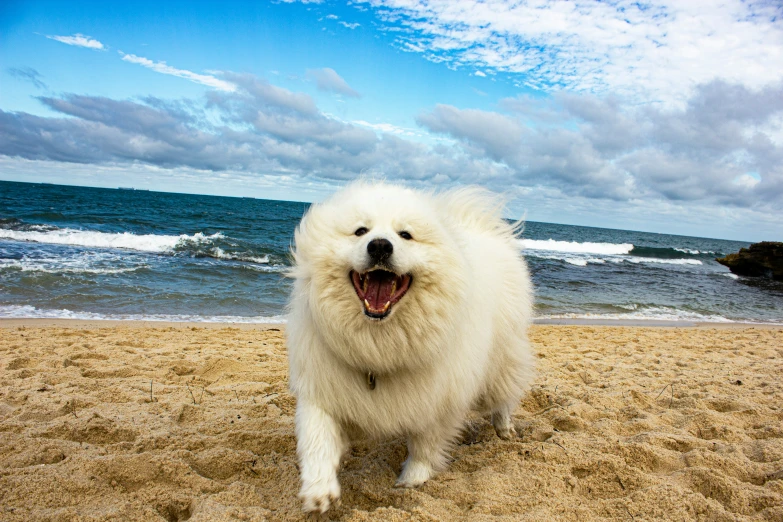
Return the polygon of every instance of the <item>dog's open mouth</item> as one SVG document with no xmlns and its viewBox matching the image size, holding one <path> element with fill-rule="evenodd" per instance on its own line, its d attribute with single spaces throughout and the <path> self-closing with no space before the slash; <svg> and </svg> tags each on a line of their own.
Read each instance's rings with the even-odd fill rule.
<svg viewBox="0 0 783 522">
<path fill-rule="evenodd" d="M 359 298 L 363 304 L 365 314 L 371 318 L 382 319 L 390 313 L 393 306 L 403 297 L 410 287 L 412 278 L 409 274 L 399 275 L 392 272 L 378 269 L 361 274 L 351 270 L 350 277 Z"/>
</svg>

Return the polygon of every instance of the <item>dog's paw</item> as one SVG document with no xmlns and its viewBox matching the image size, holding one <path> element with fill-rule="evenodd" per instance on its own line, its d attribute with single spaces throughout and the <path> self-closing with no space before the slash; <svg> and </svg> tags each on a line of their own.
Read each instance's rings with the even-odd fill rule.
<svg viewBox="0 0 783 522">
<path fill-rule="evenodd" d="M 510 416 L 507 412 L 502 411 L 498 412 L 493 412 L 492 417 L 492 424 L 498 437 L 503 440 L 511 440 L 516 438 L 517 434 L 512 420 Z"/>
<path fill-rule="evenodd" d="M 512 440 L 516 438 L 517 434 L 515 429 L 512 424 L 507 426 L 497 427 L 495 429 L 498 437 L 503 440 Z"/>
<path fill-rule="evenodd" d="M 303 509 L 306 513 L 316 515 L 325 513 L 332 507 L 336 508 L 340 506 L 340 488 L 336 478 L 326 483 L 314 483 L 307 485 L 303 485 L 302 489 L 299 494 L 299 498 L 303 501 Z"/>
<path fill-rule="evenodd" d="M 402 472 L 395 483 L 395 487 L 413 488 L 420 486 L 432 477 L 433 473 L 432 467 L 428 464 L 420 462 L 407 462 Z"/>
</svg>

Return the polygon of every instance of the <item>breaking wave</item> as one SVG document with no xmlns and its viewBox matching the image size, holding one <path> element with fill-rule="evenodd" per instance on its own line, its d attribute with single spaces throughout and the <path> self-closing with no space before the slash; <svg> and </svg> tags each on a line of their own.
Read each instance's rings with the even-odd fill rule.
<svg viewBox="0 0 783 522">
<path fill-rule="evenodd" d="M 577 242 L 557 241 L 552 239 L 542 240 L 520 239 L 526 255 L 540 259 L 557 260 L 576 266 L 586 266 L 590 264 L 620 263 L 649 264 L 702 265 L 702 260 L 694 258 L 692 252 L 671 248 L 637 247 L 629 243 L 616 244 L 612 243 Z"/>
<path fill-rule="evenodd" d="M 649 257 L 667 259 L 674 259 L 700 257 L 712 258 L 723 255 L 721 252 L 685 248 L 673 247 L 650 247 L 634 246 L 633 250 L 629 254 L 642 257 Z"/>
<path fill-rule="evenodd" d="M 113 233 L 79 230 L 67 228 L 57 228 L 45 230 L 17 230 L 2 228 L 0 232 L 0 238 L 20 241 L 97 248 L 108 248 L 125 249 L 138 251 L 163 253 L 172 251 L 179 246 L 208 242 L 224 237 L 220 232 L 210 235 L 206 235 L 200 232 L 192 235 L 172 235 L 134 234 L 129 232 Z"/>
<path fill-rule="evenodd" d="M 200 232 L 188 235 L 137 234 L 130 232 L 106 232 L 61 228 L 55 226 L 24 223 L 15 219 L 0 219 L 0 239 L 35 243 L 99 249 L 116 249 L 153 254 L 183 255 L 201 258 L 205 257 L 228 261 L 236 261 L 266 266 L 262 271 L 275 272 L 284 270 L 286 266 L 273 264 L 269 254 L 259 252 L 251 244 L 240 244 L 218 232 L 211 234 Z M 101 267 L 100 269 L 89 269 L 82 267 L 55 267 L 56 259 L 42 264 L 35 260 L 24 260 L 13 263 L 3 263 L 7 266 L 15 266 L 25 271 L 29 270 L 54 272 L 118 273 L 134 270 L 138 268 Z"/>
<path fill-rule="evenodd" d="M 522 239 L 521 242 L 525 250 L 589 254 L 618 255 L 627 254 L 633 250 L 634 245 L 628 243 L 618 244 L 609 243 L 575 242 L 557 241 L 552 239 L 542 240 Z"/>
<path fill-rule="evenodd" d="M 242 261 L 260 264 L 270 264 L 270 259 L 269 255 L 257 256 L 244 253 L 234 253 L 226 252 L 219 247 L 214 247 L 205 255 L 219 259 Z"/>
<path fill-rule="evenodd" d="M 8 271 L 55 274 L 98 274 L 102 275 L 127 273 L 150 267 L 149 258 L 141 254 L 136 254 L 118 251 L 106 250 L 100 251 L 70 250 L 56 255 L 43 251 L 33 251 L 19 257 L 0 258 L 0 273 Z"/>
</svg>

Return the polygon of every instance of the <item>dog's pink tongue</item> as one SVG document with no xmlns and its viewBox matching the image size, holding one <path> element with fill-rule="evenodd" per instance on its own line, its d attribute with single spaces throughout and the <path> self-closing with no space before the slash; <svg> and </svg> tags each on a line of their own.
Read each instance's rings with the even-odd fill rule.
<svg viewBox="0 0 783 522">
<path fill-rule="evenodd" d="M 392 289 L 392 285 L 396 277 L 392 274 L 388 272 L 378 270 L 369 273 L 367 277 L 369 278 L 365 298 L 368 302 L 371 308 L 375 310 L 382 310 L 387 302 L 391 300 Z"/>
</svg>

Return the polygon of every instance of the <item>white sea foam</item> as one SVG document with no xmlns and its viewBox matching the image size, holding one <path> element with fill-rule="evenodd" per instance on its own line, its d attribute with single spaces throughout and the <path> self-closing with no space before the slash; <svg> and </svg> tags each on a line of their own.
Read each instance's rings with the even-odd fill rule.
<svg viewBox="0 0 783 522">
<path fill-rule="evenodd" d="M 287 317 L 282 315 L 274 316 L 256 316 L 252 317 L 238 316 L 219 316 L 152 314 L 104 314 L 92 312 L 78 312 L 65 309 L 41 309 L 28 305 L 6 305 L 0 307 L 0 318 L 32 318 L 55 319 L 142 321 L 187 322 L 232 323 L 265 324 L 283 324 L 287 322 Z"/>
<path fill-rule="evenodd" d="M 783 323 L 772 321 L 730 319 L 717 314 L 705 314 L 663 306 L 655 307 L 644 307 L 634 303 L 617 305 L 630 311 L 626 313 L 606 314 L 584 313 L 574 313 L 543 315 L 535 317 L 536 320 L 561 320 L 614 321 L 657 321 L 691 323 L 729 323 L 779 325 Z"/>
<path fill-rule="evenodd" d="M 674 250 L 685 253 L 693 255 L 716 255 L 720 253 L 721 252 L 711 251 L 701 251 L 696 249 L 678 248 L 675 247 Z"/>
<path fill-rule="evenodd" d="M 23 231 L 0 229 L 0 238 L 41 243 L 79 246 L 99 248 L 117 248 L 148 252 L 165 252 L 173 250 L 178 244 L 190 242 L 199 243 L 206 242 L 223 237 L 221 233 L 206 235 L 200 232 L 192 235 L 165 235 L 145 234 L 139 235 L 127 232 L 119 233 L 111 233 L 64 228 L 47 231 Z"/>
<path fill-rule="evenodd" d="M 577 266 L 586 266 L 589 264 L 604 264 L 608 262 L 617 264 L 627 262 L 637 264 L 659 264 L 682 265 L 701 265 L 702 261 L 694 259 L 677 259 L 655 258 L 641 257 L 625 255 L 605 255 L 601 257 L 597 257 L 592 254 L 566 253 L 561 254 L 543 251 L 526 251 L 527 256 L 541 259 L 558 260 Z"/>
<path fill-rule="evenodd" d="M 627 313 L 607 314 L 577 313 L 573 313 L 537 316 L 536 319 L 561 319 L 568 320 L 573 319 L 580 320 L 601 320 L 650 321 L 689 322 L 723 323 L 740 322 L 750 322 L 748 321 L 735 321 L 719 315 L 710 315 L 667 307 L 651 307 L 638 309 L 637 305 L 626 305 L 621 307 L 631 310 Z"/>
<path fill-rule="evenodd" d="M 633 263 L 642 263 L 663 264 L 686 265 L 703 265 L 702 261 L 693 259 L 677 259 L 655 258 L 629 256 L 621 260 Z"/>
<path fill-rule="evenodd" d="M 720 274 L 735 280 L 739 279 L 739 276 L 733 273 L 729 272 L 725 273 Z"/>
<path fill-rule="evenodd" d="M 228 253 L 219 247 L 216 247 L 211 250 L 212 255 L 216 258 L 221 259 L 243 261 L 259 264 L 267 264 L 271 261 L 268 255 L 260 256 L 262 257 L 242 254 Z"/>
<path fill-rule="evenodd" d="M 607 261 L 599 258 L 591 257 L 585 257 L 567 256 L 558 256 L 554 255 L 544 256 L 539 255 L 534 257 L 556 260 L 561 260 L 569 264 L 576 266 L 586 266 L 589 264 L 603 264 Z"/>
<path fill-rule="evenodd" d="M 18 270 L 22 272 L 38 272 L 54 274 L 115 274 L 131 272 L 148 267 L 143 257 L 131 254 L 127 254 L 110 251 L 88 252 L 83 251 L 76 253 L 71 253 L 57 257 L 47 257 L 25 256 L 20 259 L 0 259 L 0 270 Z"/>
<path fill-rule="evenodd" d="M 557 241 L 552 239 L 542 240 L 520 239 L 526 255 L 542 259 L 560 260 L 575 266 L 586 266 L 590 264 L 603 264 L 607 262 L 617 263 L 630 262 L 630 263 L 684 265 L 702 265 L 702 261 L 695 259 L 676 259 L 644 257 L 629 255 L 634 248 L 634 244 L 626 243 L 619 244 L 609 243 L 577 242 Z M 697 254 L 699 251 L 688 251 L 684 249 L 677 249 L 684 253 Z"/>
<path fill-rule="evenodd" d="M 249 263 L 240 265 L 242 268 L 247 269 L 258 272 L 269 273 L 283 273 L 289 270 L 290 267 L 280 264 L 264 264 Z"/>
<path fill-rule="evenodd" d="M 289 267 L 282 264 L 270 264 L 270 259 L 269 255 L 255 256 L 245 254 L 227 253 L 219 247 L 215 247 L 209 251 L 213 257 L 219 259 L 242 261 L 246 263 L 241 265 L 244 268 L 260 272 L 269 273 L 281 273 L 286 271 Z"/>
<path fill-rule="evenodd" d="M 91 274 L 115 274 L 132 272 L 144 267 L 145 265 L 131 267 L 113 268 L 107 268 L 84 266 L 73 266 L 63 265 L 62 260 L 8 260 L 2 259 L 0 262 L 0 270 L 9 268 L 14 269 L 18 269 L 24 272 L 40 272 L 54 274 L 76 274 L 80 273 Z"/>
<path fill-rule="evenodd" d="M 557 241 L 552 239 L 544 240 L 521 239 L 520 241 L 526 250 L 588 254 L 611 255 L 617 255 L 628 254 L 633 249 L 634 245 L 629 243 L 618 244 L 608 243 L 577 242 Z"/>
</svg>

